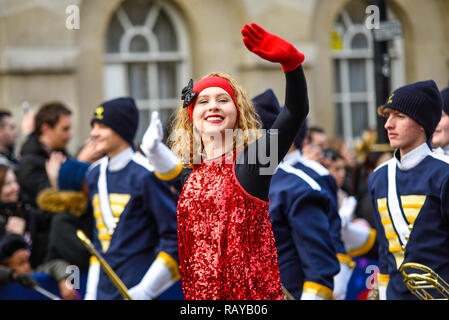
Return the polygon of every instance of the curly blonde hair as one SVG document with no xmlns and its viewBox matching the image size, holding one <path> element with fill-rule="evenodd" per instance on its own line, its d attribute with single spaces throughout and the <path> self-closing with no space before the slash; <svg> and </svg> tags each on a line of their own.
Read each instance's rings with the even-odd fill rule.
<svg viewBox="0 0 449 320">
<path fill-rule="evenodd" d="M 194 163 L 199 163 L 201 158 L 204 157 L 204 148 L 200 134 L 191 121 L 189 115 L 188 108 L 183 108 L 181 103 L 174 118 L 172 126 L 172 133 L 169 139 L 169 145 L 174 153 L 179 157 L 185 168 L 192 168 Z M 238 152 L 240 152 L 257 139 L 261 135 L 259 131 L 262 127 L 260 119 L 252 103 L 248 98 L 246 92 L 240 87 L 235 79 L 226 73 L 216 72 L 203 77 L 202 79 L 212 76 L 217 76 L 226 79 L 232 87 L 239 112 L 239 116 L 234 128 L 234 148 Z"/>
</svg>

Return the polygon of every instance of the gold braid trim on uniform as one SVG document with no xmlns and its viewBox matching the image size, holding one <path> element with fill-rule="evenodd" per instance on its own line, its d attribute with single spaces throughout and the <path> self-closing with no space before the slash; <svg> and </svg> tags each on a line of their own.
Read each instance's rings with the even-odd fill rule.
<svg viewBox="0 0 449 320">
<path fill-rule="evenodd" d="M 362 256 L 369 252 L 373 247 L 375 243 L 376 237 L 376 230 L 373 228 L 371 228 L 370 233 L 367 240 L 361 247 L 355 249 L 349 250 L 348 249 L 348 254 L 353 257 L 357 257 Z"/>
<path fill-rule="evenodd" d="M 172 275 L 172 281 L 176 281 L 180 279 L 180 275 L 179 268 L 177 261 L 172 257 L 170 255 L 163 251 L 161 251 L 156 258 L 156 260 L 157 260 L 164 264 L 170 271 Z"/>
<path fill-rule="evenodd" d="M 309 281 L 305 281 L 303 287 L 303 294 L 304 292 L 315 295 L 327 300 L 334 300 L 333 293 L 333 291 L 329 288 L 320 284 L 313 282 Z"/>
<path fill-rule="evenodd" d="M 167 181 L 171 180 L 177 177 L 181 172 L 183 168 L 183 166 L 181 162 L 178 162 L 176 166 L 171 170 L 165 173 L 161 173 L 156 171 L 154 171 L 154 173 L 158 179 L 159 178 L 160 180 Z"/>
</svg>

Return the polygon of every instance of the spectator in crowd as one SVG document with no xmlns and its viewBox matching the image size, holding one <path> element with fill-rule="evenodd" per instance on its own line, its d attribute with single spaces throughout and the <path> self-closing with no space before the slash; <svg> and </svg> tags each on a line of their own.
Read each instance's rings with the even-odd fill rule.
<svg viewBox="0 0 449 320">
<path fill-rule="evenodd" d="M 372 251 L 374 251 L 376 238 L 376 231 L 365 219 L 356 217 L 355 212 L 358 202 L 354 194 L 345 189 L 344 183 L 346 174 L 345 165 L 346 163 L 344 157 L 336 151 L 332 149 L 328 149 L 324 151 L 324 156 L 327 160 L 329 164 L 328 169 L 330 173 L 334 178 L 337 184 L 338 189 L 337 193 L 338 201 L 338 210 L 341 220 L 341 234 L 346 249 L 349 255 L 353 257 L 357 257 L 366 255 Z"/>
<path fill-rule="evenodd" d="M 54 151 L 66 156 L 68 155 L 66 148 L 72 136 L 72 125 L 71 112 L 64 104 L 57 102 L 52 102 L 43 105 L 36 114 L 34 131 L 27 139 L 22 147 L 20 154 L 21 156 L 21 161 L 18 168 L 18 179 L 25 197 L 25 200 L 34 205 L 37 194 L 42 190 L 50 186 L 55 181 L 50 181 L 45 168 L 46 162 Z"/>
<path fill-rule="evenodd" d="M 19 201 L 19 192 L 20 188 L 17 182 L 16 176 L 12 168 L 4 164 L 0 164 L 0 239 L 7 233 L 12 233 L 21 235 L 30 240 L 30 226 L 32 217 L 30 212 L 25 209 Z"/>
<path fill-rule="evenodd" d="M 355 151 L 351 148 L 345 140 L 339 137 L 336 137 L 329 141 L 329 148 L 337 152 L 343 160 L 344 170 L 345 171 L 343 184 L 342 185 L 343 188 L 348 191 L 355 194 L 358 176 L 357 177 L 359 163 L 358 165 Z M 329 157 L 324 157 L 325 162 L 329 161 Z M 331 165 L 330 163 L 323 163 L 327 167 Z"/>
<path fill-rule="evenodd" d="M 308 128 L 306 136 L 303 143 L 304 145 L 311 144 L 320 146 L 322 149 L 326 149 L 328 146 L 328 139 L 324 129 L 318 126 L 312 126 Z"/>
<path fill-rule="evenodd" d="M 51 186 L 55 186 L 57 182 L 54 177 L 49 177 L 46 170 L 47 160 L 53 157 L 52 161 L 57 161 L 62 162 L 68 155 L 66 148 L 68 143 L 72 136 L 72 128 L 71 111 L 63 104 L 59 102 L 50 102 L 42 106 L 35 115 L 34 132 L 28 136 L 20 152 L 21 157 L 17 172 L 17 176 L 22 193 L 21 195 L 24 202 L 33 208 L 37 208 L 36 201 L 36 197 L 40 191 Z M 49 232 L 53 214 L 45 211 L 39 210 L 37 219 L 32 231 L 34 235 L 33 244 L 33 248 L 30 259 L 33 268 L 42 263 L 46 255 Z"/>
<path fill-rule="evenodd" d="M 0 164 L 10 165 L 15 171 L 18 165 L 18 160 L 14 152 L 14 148 L 19 132 L 16 125 L 14 120 L 10 111 L 4 110 L 0 110 Z"/>
<path fill-rule="evenodd" d="M 307 128 L 305 137 L 302 142 L 302 146 L 301 150 L 300 150 L 305 158 L 316 161 L 321 163 L 323 160 L 323 150 L 328 147 L 328 140 L 324 130 L 320 127 L 316 126 L 311 127 Z"/>
<path fill-rule="evenodd" d="M 56 168 L 58 172 L 57 174 L 58 188 L 47 188 L 40 192 L 37 198 L 37 203 L 41 209 L 55 214 L 50 229 L 48 249 L 46 256 L 45 261 L 50 261 L 54 259 L 64 259 L 72 265 L 78 266 L 80 271 L 87 275 L 90 255 L 76 235 L 77 230 L 80 229 L 91 239 L 93 231 L 93 213 L 92 208 L 88 200 L 88 195 L 85 180 L 85 176 L 90 164 L 72 159 L 68 159 L 61 165 Z"/>
<path fill-rule="evenodd" d="M 29 259 L 30 253 L 30 249 L 28 244 L 22 236 L 15 234 L 7 234 L 0 242 L 0 265 L 7 267 L 20 274 L 29 275 L 33 274 Z M 70 275 L 65 272 L 69 264 L 63 260 L 53 260 L 38 267 L 35 271 L 37 273 L 47 273 L 57 281 L 61 296 L 67 300 L 75 300 L 78 296 L 77 291 L 66 283 L 66 278 Z M 35 284 L 31 284 L 30 287 L 33 288 Z"/>
</svg>

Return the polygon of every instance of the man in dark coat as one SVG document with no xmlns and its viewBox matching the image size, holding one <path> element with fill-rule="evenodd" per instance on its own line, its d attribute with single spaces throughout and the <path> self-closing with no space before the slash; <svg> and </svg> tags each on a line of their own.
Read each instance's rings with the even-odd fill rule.
<svg viewBox="0 0 449 320">
<path fill-rule="evenodd" d="M 42 105 L 35 117 L 35 128 L 33 133 L 29 135 L 22 148 L 20 153 L 21 157 L 17 172 L 18 181 L 21 188 L 21 198 L 25 205 L 37 208 L 36 202 L 36 198 L 40 191 L 51 186 L 57 187 L 56 176 L 48 175 L 46 168 L 47 160 L 62 162 L 67 155 L 66 148 L 72 136 L 72 128 L 71 112 L 64 104 L 57 102 L 52 102 Z M 47 249 L 48 235 L 53 214 L 44 211 L 40 211 L 31 222 L 31 227 L 33 243 L 30 260 L 33 268 L 42 263 Z"/>
</svg>

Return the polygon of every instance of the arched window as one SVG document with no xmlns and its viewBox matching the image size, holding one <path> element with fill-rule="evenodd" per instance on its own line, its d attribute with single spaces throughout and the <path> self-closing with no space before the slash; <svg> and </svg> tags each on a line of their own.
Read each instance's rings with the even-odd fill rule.
<svg viewBox="0 0 449 320">
<path fill-rule="evenodd" d="M 368 29 L 365 24 L 366 17 L 366 8 L 369 4 L 369 1 L 351 0 L 340 13 L 335 23 L 331 36 L 331 42 L 334 71 L 334 101 L 336 110 L 336 133 L 352 145 L 354 140 L 361 137 L 366 128 L 376 128 L 377 117 L 374 59 L 374 42 L 372 30 Z M 389 51 L 391 59 L 391 87 L 395 88 L 403 84 L 404 80 L 403 46 L 402 39 L 391 41 Z M 392 17 L 393 13 L 389 9 L 388 16 Z"/>
<path fill-rule="evenodd" d="M 178 107 L 181 89 L 187 82 L 190 71 L 189 49 L 185 27 L 181 18 L 176 11 L 166 1 L 152 0 L 125 0 L 115 12 L 110 20 L 106 35 L 103 77 L 104 98 L 107 100 L 122 96 L 130 96 L 134 98 L 140 111 L 140 122 L 135 141 L 140 141 L 150 120 L 150 115 L 153 110 L 158 110 L 163 124 L 166 125 L 173 111 Z"/>
</svg>

